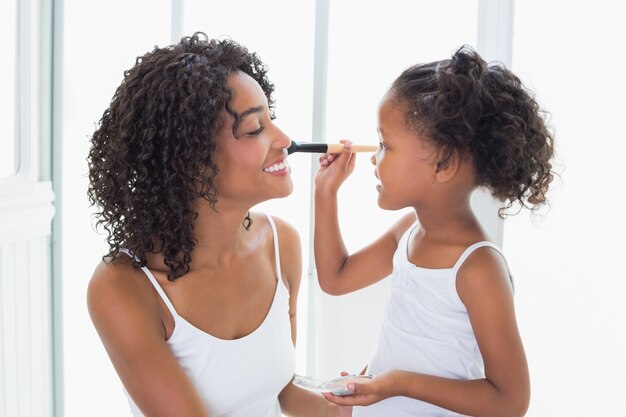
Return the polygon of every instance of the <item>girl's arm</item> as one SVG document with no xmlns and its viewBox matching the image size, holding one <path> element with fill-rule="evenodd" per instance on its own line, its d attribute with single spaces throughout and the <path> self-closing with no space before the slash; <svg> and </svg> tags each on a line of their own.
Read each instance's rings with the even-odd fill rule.
<svg viewBox="0 0 626 417">
<path fill-rule="evenodd" d="M 302 273 L 301 258 L 301 246 L 299 237 L 297 232 L 291 225 L 279 218 L 274 217 L 279 238 L 279 247 L 283 279 L 289 290 L 290 296 L 290 317 L 293 343 L 296 344 L 297 326 L 297 302 Z M 342 407 L 328 402 L 320 395 L 302 389 L 289 382 L 283 389 L 279 396 L 282 412 L 285 416 L 304 417 L 349 417 L 351 413 L 351 407 Z"/>
<path fill-rule="evenodd" d="M 160 308 L 148 280 L 143 277 L 137 278 L 137 274 L 129 263 L 125 265 L 101 264 L 96 270 L 89 284 L 87 297 L 90 316 L 109 356 L 124 386 L 138 407 L 146 417 L 209 417 L 194 387 L 166 345 L 164 324 L 160 316 Z"/>
<path fill-rule="evenodd" d="M 340 186 L 354 169 L 355 155 L 351 153 L 348 145 L 340 155 L 326 155 L 320 158 L 320 167 L 315 179 L 315 191 L 314 195 L 315 205 L 314 249 L 319 284 L 324 292 L 334 295 L 342 295 L 366 287 L 388 276 L 392 271 L 392 260 L 399 239 L 416 218 L 413 212 L 405 216 L 374 242 L 351 255 L 347 252 L 340 230 L 337 205 L 337 193 Z"/>
<path fill-rule="evenodd" d="M 501 256 L 491 248 L 481 248 L 472 254 L 463 265 L 457 274 L 457 291 L 467 310 L 485 364 L 485 378 L 474 380 L 456 380 L 396 370 L 376 376 L 372 382 L 364 384 L 354 384 L 356 394 L 348 397 L 326 396 L 332 402 L 344 405 L 368 405 L 392 396 L 406 396 L 434 404 L 461 414 L 485 417 L 519 417 L 525 414 L 529 404 L 530 392 L 528 368 L 515 317 L 513 295 L 507 268 Z"/>
</svg>

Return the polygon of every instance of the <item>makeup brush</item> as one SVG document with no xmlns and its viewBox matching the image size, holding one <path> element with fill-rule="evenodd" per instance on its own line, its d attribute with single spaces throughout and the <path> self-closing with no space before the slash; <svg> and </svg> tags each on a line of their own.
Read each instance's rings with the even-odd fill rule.
<svg viewBox="0 0 626 417">
<path fill-rule="evenodd" d="M 332 144 L 317 142 L 298 142 L 292 141 L 291 145 L 287 149 L 287 153 L 291 154 L 295 152 L 318 153 L 330 153 L 337 154 L 342 152 L 344 145 L 339 143 L 337 144 Z M 352 152 L 375 152 L 379 147 L 372 145 L 362 145 L 354 144 L 350 147 Z"/>
</svg>

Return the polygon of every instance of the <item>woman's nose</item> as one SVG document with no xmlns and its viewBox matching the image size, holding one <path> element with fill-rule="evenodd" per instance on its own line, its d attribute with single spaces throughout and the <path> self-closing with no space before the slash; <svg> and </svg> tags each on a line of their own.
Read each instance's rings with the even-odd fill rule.
<svg viewBox="0 0 626 417">
<path fill-rule="evenodd" d="M 374 153 L 370 158 L 371 163 L 375 166 L 376 166 L 376 153 Z"/>
<path fill-rule="evenodd" d="M 280 148 L 286 148 L 290 146 L 292 141 L 291 140 L 288 135 L 281 131 L 277 126 L 275 136 L 273 142 L 273 147 Z"/>
</svg>

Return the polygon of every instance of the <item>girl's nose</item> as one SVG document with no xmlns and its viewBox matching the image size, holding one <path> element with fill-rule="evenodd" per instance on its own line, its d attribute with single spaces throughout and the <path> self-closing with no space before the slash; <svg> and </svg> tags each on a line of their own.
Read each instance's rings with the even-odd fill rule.
<svg viewBox="0 0 626 417">
<path fill-rule="evenodd" d="M 370 158 L 371 163 L 375 166 L 376 166 L 376 153 L 374 153 Z"/>
</svg>

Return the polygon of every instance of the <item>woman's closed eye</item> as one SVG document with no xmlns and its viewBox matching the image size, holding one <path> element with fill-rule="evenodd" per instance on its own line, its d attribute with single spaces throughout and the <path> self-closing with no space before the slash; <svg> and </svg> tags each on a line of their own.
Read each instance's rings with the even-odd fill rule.
<svg viewBox="0 0 626 417">
<path fill-rule="evenodd" d="M 260 125 L 259 128 L 256 129 L 245 134 L 247 136 L 256 136 L 263 132 L 265 128 L 263 125 Z"/>
</svg>

